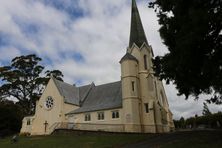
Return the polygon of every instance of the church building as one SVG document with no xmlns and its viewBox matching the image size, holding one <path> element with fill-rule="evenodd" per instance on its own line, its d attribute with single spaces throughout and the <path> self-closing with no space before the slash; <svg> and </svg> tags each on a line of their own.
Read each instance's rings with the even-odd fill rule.
<svg viewBox="0 0 222 148">
<path fill-rule="evenodd" d="M 91 84 L 78 87 L 58 80 L 52 76 L 47 85 L 41 97 L 36 103 L 35 115 L 26 117 L 25 116 L 20 133 L 28 133 L 32 135 L 45 135 L 50 134 L 57 129 L 83 130 L 96 131 L 145 133 L 162 133 L 174 130 L 174 126 L 172 116 L 162 82 L 158 78 L 154 76 L 154 72 L 152 68 L 152 60 L 153 54 L 152 47 L 148 44 L 135 0 L 132 0 L 131 25 L 129 44 L 126 50 L 126 54 L 119 61 L 121 68 L 121 80 L 116 82 L 99 85 Z"/>
</svg>

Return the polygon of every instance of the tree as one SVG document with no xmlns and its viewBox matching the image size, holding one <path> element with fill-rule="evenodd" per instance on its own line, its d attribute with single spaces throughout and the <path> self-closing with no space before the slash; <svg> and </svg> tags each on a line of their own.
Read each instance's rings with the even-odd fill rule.
<svg viewBox="0 0 222 148">
<path fill-rule="evenodd" d="M 184 117 L 181 117 L 179 121 L 180 125 L 180 128 L 185 128 L 185 121 Z"/>
<path fill-rule="evenodd" d="M 0 79 L 3 83 L 0 87 L 0 99 L 6 99 L 10 97 L 16 98 L 18 101 L 17 105 L 18 104 L 22 107 L 25 115 L 29 115 L 34 113 L 35 106 L 36 101 L 41 95 L 45 86 L 47 83 L 49 79 L 49 74 L 53 74 L 55 78 L 62 80 L 63 75 L 62 74 L 59 70 L 47 71 L 45 72 L 46 76 L 41 76 L 43 72 L 44 68 L 44 67 L 39 64 L 40 60 L 42 59 L 32 54 L 30 55 L 16 57 L 11 61 L 11 65 L 7 66 L 0 67 Z"/>
<path fill-rule="evenodd" d="M 14 133 L 19 132 L 20 129 L 22 124 L 22 120 L 23 116 L 21 107 L 13 102 L 8 100 L 3 100 L 1 101 L 0 102 L 0 137 L 3 137 Z"/>
<path fill-rule="evenodd" d="M 54 70 L 50 71 L 48 70 L 44 73 L 46 74 L 46 78 L 48 78 L 49 80 L 50 76 L 52 76 L 58 80 L 63 81 L 63 78 L 62 80 L 63 75 L 61 71 L 57 70 Z"/>
<path fill-rule="evenodd" d="M 205 116 L 211 115 L 211 113 L 206 103 L 204 101 L 203 105 L 204 104 L 202 113 L 204 117 Z"/>
<path fill-rule="evenodd" d="M 164 43 L 168 48 L 169 52 L 163 56 L 157 56 L 154 60 L 154 69 L 156 73 L 161 79 L 165 79 L 167 83 L 173 82 L 178 90 L 178 95 L 185 95 L 187 99 L 191 95 L 195 96 L 197 100 L 200 94 L 211 94 L 212 98 L 209 98 L 208 102 L 212 102 L 217 104 L 222 103 L 222 31 L 222 9 L 221 0 L 156 0 L 148 5 L 155 10 L 157 14 L 159 23 L 161 26 L 159 30 L 161 38 L 162 38 Z"/>
</svg>

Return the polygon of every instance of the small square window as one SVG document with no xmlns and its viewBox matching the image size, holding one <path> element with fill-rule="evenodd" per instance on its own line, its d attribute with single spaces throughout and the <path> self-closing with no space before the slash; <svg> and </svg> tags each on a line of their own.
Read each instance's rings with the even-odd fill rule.
<svg viewBox="0 0 222 148">
<path fill-rule="evenodd" d="M 98 120 L 104 120 L 104 112 L 98 112 Z"/>
<path fill-rule="evenodd" d="M 91 118 L 90 114 L 85 114 L 85 121 L 90 121 L 91 119 Z"/>
<path fill-rule="evenodd" d="M 119 118 L 119 111 L 113 111 L 112 114 L 112 118 Z"/>
</svg>

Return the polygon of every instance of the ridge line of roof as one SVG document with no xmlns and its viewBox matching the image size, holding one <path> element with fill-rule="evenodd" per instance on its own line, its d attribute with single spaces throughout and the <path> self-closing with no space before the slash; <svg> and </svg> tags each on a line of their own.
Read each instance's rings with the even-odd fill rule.
<svg viewBox="0 0 222 148">
<path fill-rule="evenodd" d="M 66 84 L 77 88 L 77 87 L 64 81 L 61 81 L 53 77 L 53 79 L 61 83 L 65 83 Z"/>
<path fill-rule="evenodd" d="M 118 81 L 116 81 L 107 83 L 96 85 L 94 86 L 96 87 L 106 85 L 115 83 L 120 82 L 122 81 L 120 80 Z"/>
<path fill-rule="evenodd" d="M 93 84 L 97 87 L 98 86 L 110 84 L 119 82 L 122 80 L 111 82 L 110 82 L 102 84 L 96 85 L 92 82 L 91 84 L 84 85 L 77 87 L 66 82 L 58 80 L 53 77 L 54 82 L 55 81 L 58 81 L 58 82 L 66 84 L 70 86 L 74 87 L 78 89 L 82 87 L 89 86 L 91 86 Z M 57 83 L 57 82 L 56 82 L 56 83 Z"/>
<path fill-rule="evenodd" d="M 93 84 L 95 83 L 91 83 L 91 84 L 88 89 L 86 94 L 85 95 L 84 97 L 83 95 L 82 101 L 79 95 L 80 100 L 79 101 L 81 102 L 79 103 L 81 107 L 82 105 L 88 96 L 90 92 L 94 85 Z"/>
<path fill-rule="evenodd" d="M 58 80 L 53 77 L 51 77 L 51 78 L 55 84 L 57 89 L 58 89 L 60 95 L 64 98 L 64 96 L 62 94 L 61 90 L 60 90 L 58 85 L 57 82 L 58 81 L 60 80 Z"/>
</svg>

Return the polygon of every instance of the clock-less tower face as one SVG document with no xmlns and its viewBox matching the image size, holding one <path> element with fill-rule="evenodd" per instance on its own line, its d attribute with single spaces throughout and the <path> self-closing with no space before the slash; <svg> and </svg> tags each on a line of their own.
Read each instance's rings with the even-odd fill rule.
<svg viewBox="0 0 222 148">
<path fill-rule="evenodd" d="M 52 97 L 50 96 L 48 96 L 45 101 L 45 105 L 44 103 L 45 108 L 49 110 L 50 109 L 53 107 L 54 103 L 54 101 Z"/>
</svg>

